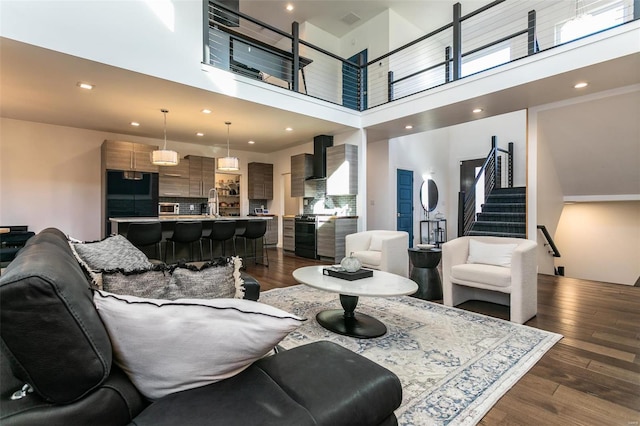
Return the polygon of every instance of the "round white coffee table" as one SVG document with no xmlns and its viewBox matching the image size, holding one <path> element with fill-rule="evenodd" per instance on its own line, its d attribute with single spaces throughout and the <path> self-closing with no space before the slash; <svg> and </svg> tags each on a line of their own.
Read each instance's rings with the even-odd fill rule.
<svg viewBox="0 0 640 426">
<path fill-rule="evenodd" d="M 350 281 L 325 275 L 323 275 L 323 269 L 328 266 L 305 266 L 295 270 L 292 276 L 299 282 L 318 289 L 340 294 L 340 300 L 343 310 L 328 310 L 318 313 L 316 317 L 318 323 L 328 330 L 344 335 L 361 338 L 372 338 L 384 335 L 387 330 L 386 326 L 380 321 L 368 315 L 354 312 L 360 296 L 373 297 L 387 297 L 412 294 L 418 290 L 418 286 L 414 281 L 395 274 L 374 270 L 372 277 Z"/>
</svg>

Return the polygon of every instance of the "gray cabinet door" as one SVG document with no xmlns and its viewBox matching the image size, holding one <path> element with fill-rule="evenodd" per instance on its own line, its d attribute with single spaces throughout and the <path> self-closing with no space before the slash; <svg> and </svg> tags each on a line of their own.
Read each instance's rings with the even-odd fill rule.
<svg viewBox="0 0 640 426">
<path fill-rule="evenodd" d="M 327 195 L 356 195 L 358 192 L 358 146 L 349 144 L 337 145 L 339 146 L 328 147 L 326 151 L 327 157 L 327 179 L 326 190 Z"/>
<path fill-rule="evenodd" d="M 273 199 L 273 164 L 252 162 L 248 164 L 248 199 L 269 200 Z"/>
<path fill-rule="evenodd" d="M 315 184 L 306 180 L 306 178 L 311 177 L 313 173 L 313 155 L 305 153 L 291 157 L 291 197 L 311 197 L 315 196 Z"/>
</svg>

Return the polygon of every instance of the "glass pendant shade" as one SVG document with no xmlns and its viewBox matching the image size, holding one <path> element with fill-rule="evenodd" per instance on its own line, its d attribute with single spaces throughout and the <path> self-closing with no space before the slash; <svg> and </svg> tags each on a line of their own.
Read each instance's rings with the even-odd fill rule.
<svg viewBox="0 0 640 426">
<path fill-rule="evenodd" d="M 152 164 L 160 166 L 174 166 L 178 165 L 179 161 L 178 155 L 177 151 L 167 150 L 166 145 L 167 145 L 166 130 L 166 114 L 170 111 L 163 109 L 161 111 L 164 115 L 164 147 L 160 150 L 156 150 L 152 151 L 151 156 L 151 160 Z"/>
</svg>

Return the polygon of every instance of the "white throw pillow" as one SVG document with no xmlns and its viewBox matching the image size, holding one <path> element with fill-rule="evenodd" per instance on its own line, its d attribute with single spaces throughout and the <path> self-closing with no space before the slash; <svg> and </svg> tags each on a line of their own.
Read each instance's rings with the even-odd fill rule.
<svg viewBox="0 0 640 426">
<path fill-rule="evenodd" d="M 385 239 L 378 235 L 373 235 L 371 238 L 369 249 L 371 251 L 382 251 L 382 242 Z"/>
<path fill-rule="evenodd" d="M 297 328 L 305 320 L 274 307 L 256 302 L 242 299 L 180 299 L 172 301 L 111 294 L 100 290 L 94 290 L 94 302 L 111 340 L 116 364 L 122 368 L 139 391 L 151 401 L 169 394 L 213 383 L 240 373 L 256 360 L 266 355 L 290 332 Z"/>
<path fill-rule="evenodd" d="M 486 243 L 473 239 L 469 239 L 469 254 L 467 263 L 475 263 L 492 265 L 506 267 L 510 267 L 512 255 L 517 246 L 515 243 L 509 244 L 502 244 Z"/>
</svg>

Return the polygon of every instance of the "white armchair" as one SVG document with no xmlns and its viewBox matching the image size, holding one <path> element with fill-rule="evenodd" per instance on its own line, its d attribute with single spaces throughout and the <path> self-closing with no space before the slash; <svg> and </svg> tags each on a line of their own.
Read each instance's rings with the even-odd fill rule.
<svg viewBox="0 0 640 426">
<path fill-rule="evenodd" d="M 457 238 L 442 245 L 443 303 L 448 306 L 455 306 L 469 300 L 481 300 L 510 306 L 510 321 L 522 324 L 537 314 L 537 271 L 536 242 L 530 240 L 514 238 L 473 236 Z"/>
<path fill-rule="evenodd" d="M 377 230 L 371 230 L 347 235 L 345 241 L 345 252 L 347 256 L 353 254 L 361 262 L 363 267 L 373 269 L 384 271 L 407 277 L 409 268 L 408 249 L 408 233 L 403 231 Z"/>
</svg>

